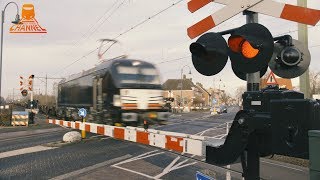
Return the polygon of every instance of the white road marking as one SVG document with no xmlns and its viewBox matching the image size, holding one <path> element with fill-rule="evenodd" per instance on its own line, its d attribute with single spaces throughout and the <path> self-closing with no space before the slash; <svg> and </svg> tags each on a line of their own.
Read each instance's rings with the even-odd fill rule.
<svg viewBox="0 0 320 180">
<path fill-rule="evenodd" d="M 261 160 L 261 162 L 273 165 L 282 167 L 294 170 L 298 171 L 303 172 L 303 170 L 295 168 L 280 164 L 278 164 L 266 161 Z"/>
<path fill-rule="evenodd" d="M 196 164 L 198 162 L 193 162 L 188 164 L 184 164 L 190 159 L 187 159 L 177 164 L 176 164 L 180 158 L 180 156 L 176 157 L 161 173 L 153 177 L 147 174 L 146 174 L 136 171 L 122 167 L 119 165 L 143 159 L 150 157 L 155 156 L 166 153 L 164 152 L 158 152 L 158 150 L 154 150 L 154 151 L 147 152 L 140 155 L 117 163 L 113 165 L 110 166 L 116 168 L 123 170 L 140 175 L 151 179 L 159 179 L 163 176 L 175 170 L 192 165 Z"/>
<path fill-rule="evenodd" d="M 180 158 L 179 156 L 173 160 L 161 173 L 153 177 L 154 179 L 158 179 L 165 175 L 166 174 L 168 174 L 172 169 L 175 164 Z"/>
<path fill-rule="evenodd" d="M 49 150 L 57 148 L 58 147 L 48 147 L 42 146 L 38 145 L 40 146 L 36 146 L 25 148 L 20 149 L 16 150 L 9 151 L 0 153 L 0 159 L 14 156 L 26 154 L 37 152 Z"/>
<path fill-rule="evenodd" d="M 161 173 L 155 176 L 154 175 L 154 179 L 158 179 L 167 174 L 175 170 L 180 169 L 184 167 L 190 166 L 195 164 L 198 162 L 194 162 L 187 164 L 183 164 L 189 161 L 189 159 L 185 159 L 185 160 L 177 164 L 176 163 L 180 158 L 179 156 L 175 158 Z"/>
<path fill-rule="evenodd" d="M 124 161 L 122 161 L 116 164 L 115 164 L 111 166 L 116 166 L 127 163 L 138 160 L 143 159 L 154 156 L 165 153 L 163 152 L 161 152 L 155 153 L 159 150 L 155 150 L 153 151 L 149 151 L 151 152 L 144 153 L 138 156 L 134 157 L 131 158 Z"/>
<path fill-rule="evenodd" d="M 79 175 L 93 170 L 99 168 L 109 165 L 122 160 L 127 159 L 133 156 L 128 154 L 126 155 L 109 160 L 84 168 L 68 173 L 52 178 L 51 180 L 60 180 L 69 178 L 74 177 Z"/>
<path fill-rule="evenodd" d="M 155 179 L 153 177 L 146 174 L 142 173 L 129 169 L 114 165 L 111 167 L 113 167 L 127 171 L 133 173 L 146 177 L 151 179 Z"/>
<path fill-rule="evenodd" d="M 225 123 L 219 125 L 215 127 L 206 129 L 195 134 L 195 135 L 204 136 L 202 135 L 209 131 L 213 130 L 226 129 L 226 127 L 222 127 L 220 126 L 225 126 L 223 125 L 227 126 L 227 123 L 229 122 Z M 220 139 L 227 135 L 228 134 L 223 134 L 215 136 L 219 138 L 217 139 Z M 221 136 L 223 137 L 220 137 Z"/>
</svg>

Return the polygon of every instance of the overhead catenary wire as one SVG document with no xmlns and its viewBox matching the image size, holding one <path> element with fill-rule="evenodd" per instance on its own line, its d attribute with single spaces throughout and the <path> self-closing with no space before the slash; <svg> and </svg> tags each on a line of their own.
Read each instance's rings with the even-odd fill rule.
<svg viewBox="0 0 320 180">
<path fill-rule="evenodd" d="M 123 0 L 121 4 L 120 4 L 110 13 L 108 17 L 104 19 L 100 25 L 97 26 L 95 30 L 90 33 L 92 34 L 88 34 L 90 35 L 86 37 L 88 38 L 91 37 L 106 21 L 118 10 L 119 10 L 122 5 L 124 5 L 124 3 L 128 0 Z"/>
<path fill-rule="evenodd" d="M 185 0 L 180 0 L 178 1 L 173 3 L 169 6 L 163 9 L 151 16 L 145 19 L 128 29 L 124 31 L 118 35 L 111 39 L 116 39 L 124 35 L 138 27 L 149 21 L 159 15 L 171 8 Z M 77 59 L 68 65 L 67 65 L 60 70 L 53 74 L 56 74 L 62 72 L 72 65 L 78 62 L 88 56 L 95 52 L 95 51 L 99 49 L 98 47 L 90 51 L 81 57 Z M 127 0 L 123 0 L 125 1 Z"/>
<path fill-rule="evenodd" d="M 57 74 L 61 72 L 62 72 L 74 64 L 78 62 L 83 59 L 92 54 L 97 50 L 100 49 L 98 47 L 90 51 L 81 57 L 77 59 L 70 64 L 66 66 L 62 69 L 58 71 L 55 73 L 53 74 Z"/>
<path fill-rule="evenodd" d="M 136 28 L 147 22 L 157 16 L 171 8 L 185 0 L 180 0 L 178 1 L 173 3 L 169 6 L 161 10 L 155 14 L 145 19 L 128 29 L 124 31 L 112 39 L 116 39 L 126 34 Z"/>
<path fill-rule="evenodd" d="M 279 36 L 289 33 L 293 33 L 298 31 L 298 29 L 292 31 L 290 30 L 288 31 L 283 33 L 279 33 L 274 36 Z M 315 26 L 310 26 L 306 28 L 310 29 L 320 26 L 320 24 L 319 24 Z"/>
<path fill-rule="evenodd" d="M 83 59 L 89 55 L 93 53 L 98 49 L 100 48 L 95 48 L 94 50 L 90 51 L 86 54 L 74 61 L 70 64 L 64 67 L 63 67 L 61 71 L 60 70 L 53 74 L 56 74 L 60 72 L 62 72 L 69 67 L 77 62 L 78 62 Z M 86 37 L 86 39 L 88 38 L 103 24 L 124 4 L 127 0 L 123 0 L 122 3 L 119 4 L 105 20 L 104 18 L 104 21 L 97 27 L 96 27 L 92 33 Z M 116 1 L 104 14 L 104 15 L 100 17 L 98 21 L 96 21 L 96 23 L 100 21 L 104 16 L 106 14 L 111 11 L 111 9 L 115 6 L 118 1 Z M 93 27 L 95 26 L 93 25 L 87 32 L 89 32 L 92 28 Z M 85 34 L 82 36 L 85 36 L 86 32 Z M 80 39 L 79 42 L 81 41 Z"/>
<path fill-rule="evenodd" d="M 186 56 L 184 56 L 172 59 L 159 62 L 160 63 L 156 63 L 157 65 L 167 63 L 176 61 L 188 58 L 192 57 L 189 55 Z"/>
<path fill-rule="evenodd" d="M 82 35 L 79 40 L 74 43 L 73 44 L 71 48 L 70 49 L 75 47 L 80 43 L 83 38 L 87 38 L 89 33 L 90 33 L 90 31 L 94 28 L 96 24 L 102 20 L 104 16 L 110 12 L 115 6 L 118 2 L 117 0 L 111 5 L 111 7 L 104 12 L 102 16 L 100 16 L 100 17 L 96 22 L 92 24 L 88 30 L 83 34 Z M 109 16 L 106 18 L 109 18 L 110 14 Z"/>
</svg>

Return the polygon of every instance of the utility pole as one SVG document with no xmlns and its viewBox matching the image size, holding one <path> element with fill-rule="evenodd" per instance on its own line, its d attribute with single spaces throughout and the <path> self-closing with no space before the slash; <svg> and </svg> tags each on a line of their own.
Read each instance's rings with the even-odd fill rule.
<svg viewBox="0 0 320 180">
<path fill-rule="evenodd" d="M 260 76 L 260 72 L 258 71 L 259 72 L 251 73 L 247 74 L 247 91 L 259 91 Z M 247 24 L 252 23 L 258 23 L 258 14 L 253 12 L 247 11 L 246 12 L 245 10 L 244 15 L 246 15 L 246 22 Z"/>
<path fill-rule="evenodd" d="M 306 99 L 307 98 L 311 98 L 310 91 L 310 85 L 309 72 L 309 68 L 304 74 L 299 77 L 299 79 L 300 91 L 304 93 Z M 308 29 L 306 24 L 304 24 L 298 23 L 298 40 L 302 42 L 307 48 L 308 46 Z M 297 5 L 301 7 L 307 7 L 307 0 L 297 0 Z"/>
<path fill-rule="evenodd" d="M 257 136 L 253 135 L 252 134 L 249 138 L 249 142 L 247 147 L 248 147 L 246 152 L 242 153 L 241 158 L 241 159 L 245 159 L 245 168 L 244 169 L 250 169 L 249 171 L 247 170 L 246 171 L 244 175 L 245 179 L 252 179 L 257 180 L 255 179 L 260 179 L 259 174 L 260 176 L 260 156 L 257 146 L 258 148 L 258 141 Z M 258 71 L 259 72 L 251 73 L 247 74 L 247 91 L 259 91 L 260 76 L 260 72 Z M 252 23 L 258 23 L 258 14 L 254 12 L 248 11 L 244 11 L 244 15 L 246 15 L 246 22 L 247 24 Z"/>
<path fill-rule="evenodd" d="M 12 100 L 14 103 L 14 96 L 15 96 L 14 92 L 14 88 L 11 90 L 13 90 L 12 93 L 13 94 L 12 96 Z"/>
<path fill-rule="evenodd" d="M 45 104 L 47 107 L 47 80 L 48 78 L 46 73 L 45 82 Z"/>
<path fill-rule="evenodd" d="M 47 99 L 48 95 L 48 91 L 47 93 L 48 85 L 48 79 L 56 80 L 60 79 L 59 80 L 65 79 L 63 78 L 48 78 L 47 73 L 45 77 L 37 77 L 38 79 L 45 83 L 45 105 L 47 105 L 48 101 L 48 97 Z M 40 79 L 45 79 L 45 81 L 44 81 Z"/>
</svg>

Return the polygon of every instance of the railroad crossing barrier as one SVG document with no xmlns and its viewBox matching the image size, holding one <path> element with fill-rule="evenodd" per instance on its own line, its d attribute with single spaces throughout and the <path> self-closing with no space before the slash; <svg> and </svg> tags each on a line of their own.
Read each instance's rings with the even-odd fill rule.
<svg viewBox="0 0 320 180">
<path fill-rule="evenodd" d="M 206 145 L 217 146 L 224 144 L 224 139 L 220 139 L 202 136 L 196 135 L 191 135 L 182 133 L 170 132 L 152 129 L 145 130 L 144 128 L 132 127 L 119 127 L 107 125 L 76 121 L 74 122 L 61 120 L 49 119 L 46 121 L 51 124 L 54 124 L 79 130 L 83 130 L 87 132 L 108 136 L 116 139 L 129 141 L 152 146 L 168 150 L 172 150 L 177 152 L 200 156 L 205 156 L 206 150 Z"/>
<path fill-rule="evenodd" d="M 28 124 L 29 119 L 29 115 L 28 114 L 30 113 L 23 111 L 13 111 L 12 114 L 12 118 L 11 125 L 14 126 L 28 126 L 29 122 Z"/>
<path fill-rule="evenodd" d="M 6 126 L 10 126 L 11 124 L 12 108 L 12 106 L 8 105 L 2 105 L 4 106 L 0 106 L 0 125 Z"/>
</svg>

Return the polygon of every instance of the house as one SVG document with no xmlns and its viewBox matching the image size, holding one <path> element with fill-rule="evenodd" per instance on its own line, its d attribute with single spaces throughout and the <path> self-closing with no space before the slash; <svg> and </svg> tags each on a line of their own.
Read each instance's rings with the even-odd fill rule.
<svg viewBox="0 0 320 180">
<path fill-rule="evenodd" d="M 165 97 L 171 97 L 175 98 L 173 106 L 205 106 L 209 104 L 210 100 L 210 93 L 203 88 L 202 84 L 198 83 L 194 84 L 191 78 L 189 80 L 184 74 L 183 79 L 169 79 L 163 84 L 164 96 Z"/>
</svg>

